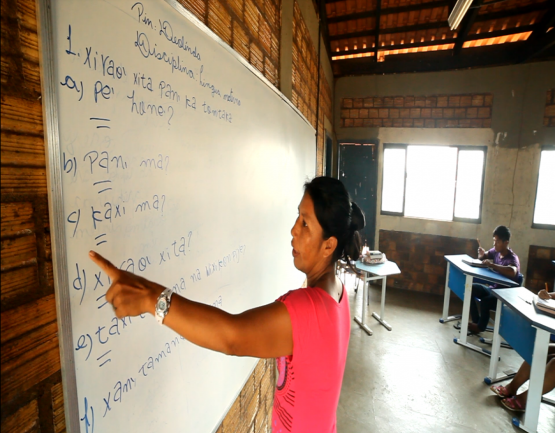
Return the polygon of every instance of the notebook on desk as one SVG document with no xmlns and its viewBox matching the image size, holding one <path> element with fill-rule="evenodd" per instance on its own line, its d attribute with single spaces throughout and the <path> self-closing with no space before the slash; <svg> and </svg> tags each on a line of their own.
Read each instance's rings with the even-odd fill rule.
<svg viewBox="0 0 555 433">
<path fill-rule="evenodd" d="M 535 306 L 540 312 L 549 314 L 550 315 L 555 317 L 555 300 L 551 299 L 545 300 L 540 298 L 536 295 L 534 295 L 533 302 Z"/>
<path fill-rule="evenodd" d="M 481 260 L 477 259 L 462 259 L 462 262 L 468 265 L 475 267 L 483 268 L 487 268 L 487 265 L 482 262 Z"/>
</svg>

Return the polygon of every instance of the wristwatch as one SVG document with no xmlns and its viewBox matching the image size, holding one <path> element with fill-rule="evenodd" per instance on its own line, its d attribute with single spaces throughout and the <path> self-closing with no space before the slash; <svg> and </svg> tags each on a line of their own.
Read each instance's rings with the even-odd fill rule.
<svg viewBox="0 0 555 433">
<path fill-rule="evenodd" d="M 158 323 L 162 325 L 165 318 L 169 310 L 171 302 L 171 297 L 173 293 L 172 289 L 166 288 L 160 295 L 157 300 L 155 310 L 155 316 Z"/>
</svg>

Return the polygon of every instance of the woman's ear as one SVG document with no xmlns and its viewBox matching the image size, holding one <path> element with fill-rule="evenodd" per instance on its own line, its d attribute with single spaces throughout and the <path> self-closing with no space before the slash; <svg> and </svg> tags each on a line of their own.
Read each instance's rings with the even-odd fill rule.
<svg viewBox="0 0 555 433">
<path fill-rule="evenodd" d="M 336 237 L 332 236 L 331 237 L 324 241 L 323 246 L 324 244 L 324 250 L 323 250 L 325 258 L 332 256 L 334 252 L 337 247 L 338 242 Z"/>
</svg>

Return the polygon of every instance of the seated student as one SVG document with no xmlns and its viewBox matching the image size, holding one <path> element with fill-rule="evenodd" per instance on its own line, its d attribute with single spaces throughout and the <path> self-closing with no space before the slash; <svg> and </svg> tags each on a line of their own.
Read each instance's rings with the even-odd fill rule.
<svg viewBox="0 0 555 433">
<path fill-rule="evenodd" d="M 493 385 L 489 388 L 502 399 L 502 404 L 508 409 L 513 411 L 522 412 L 526 409 L 527 391 L 517 395 L 518 389 L 530 378 L 530 366 L 527 362 L 523 362 L 521 366 L 512 381 L 507 386 Z M 555 344 L 550 344 L 548 349 L 547 364 L 543 384 L 542 395 L 549 392 L 555 388 Z M 550 293 L 543 290 L 538 293 L 539 297 L 543 299 L 555 299 L 555 292 Z"/>
<path fill-rule="evenodd" d="M 491 269 L 506 277 L 516 281 L 520 271 L 520 264 L 518 256 L 509 248 L 509 243 L 511 234 L 509 228 L 504 226 L 497 226 L 493 233 L 493 248 L 486 252 L 481 246 L 478 249 L 478 258 Z M 481 300 L 479 312 L 475 302 L 471 302 L 471 308 L 470 310 L 472 321 L 468 326 L 468 330 L 473 333 L 478 333 L 486 329 L 489 319 L 489 310 L 495 310 L 497 300 L 490 290 L 501 286 L 494 284 L 490 286 L 475 283 L 472 287 L 472 298 L 478 297 Z"/>
<path fill-rule="evenodd" d="M 518 412 L 524 412 L 526 406 L 527 396 L 527 391 L 517 395 L 518 389 L 529 379 L 530 373 L 530 364 L 523 362 L 517 373 L 511 382 L 506 386 L 500 386 L 493 385 L 489 388 L 500 397 L 502 398 L 502 403 L 506 409 Z M 543 384 L 542 395 L 549 392 L 555 388 L 555 345 L 551 344 L 548 349 L 547 364 Z"/>
</svg>

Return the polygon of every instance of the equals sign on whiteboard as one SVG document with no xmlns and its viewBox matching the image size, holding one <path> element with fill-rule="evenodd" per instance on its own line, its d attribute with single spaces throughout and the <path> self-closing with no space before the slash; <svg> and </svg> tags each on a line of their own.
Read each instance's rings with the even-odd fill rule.
<svg viewBox="0 0 555 433">
<path fill-rule="evenodd" d="M 101 367 L 108 362 L 111 362 L 111 358 L 105 359 L 101 359 L 103 358 L 112 351 L 110 350 L 108 351 L 99 357 L 98 356 L 97 361 L 101 362 L 102 363 L 98 366 Z"/>
<path fill-rule="evenodd" d="M 105 294 L 100 296 L 96 299 L 97 303 L 98 301 L 103 302 L 102 304 L 97 307 L 97 309 L 99 309 L 103 307 L 107 304 L 108 304 L 108 300 L 107 302 L 105 298 L 106 295 Z M 103 301 L 99 301 L 102 299 L 103 299 Z"/>
<path fill-rule="evenodd" d="M 99 239 L 107 235 L 105 233 L 100 235 L 96 237 L 95 236 L 95 241 L 97 241 L 96 247 L 102 244 L 107 242 L 107 240 L 103 239 Z"/>
<path fill-rule="evenodd" d="M 91 121 L 106 122 L 110 122 L 110 119 L 104 118 L 95 117 L 91 117 L 90 119 Z M 100 124 L 96 126 L 97 129 L 108 128 L 106 129 L 111 129 L 110 126 L 106 125 L 102 125 Z"/>
<path fill-rule="evenodd" d="M 94 182 L 92 186 L 96 186 L 102 184 L 107 183 L 111 183 L 111 180 L 105 180 L 103 181 Z M 98 190 L 98 194 L 100 194 L 106 191 L 112 190 L 113 189 L 109 186 L 105 186 L 107 187 L 105 189 L 103 184 L 101 187 L 102 188 L 99 192 Z"/>
</svg>

